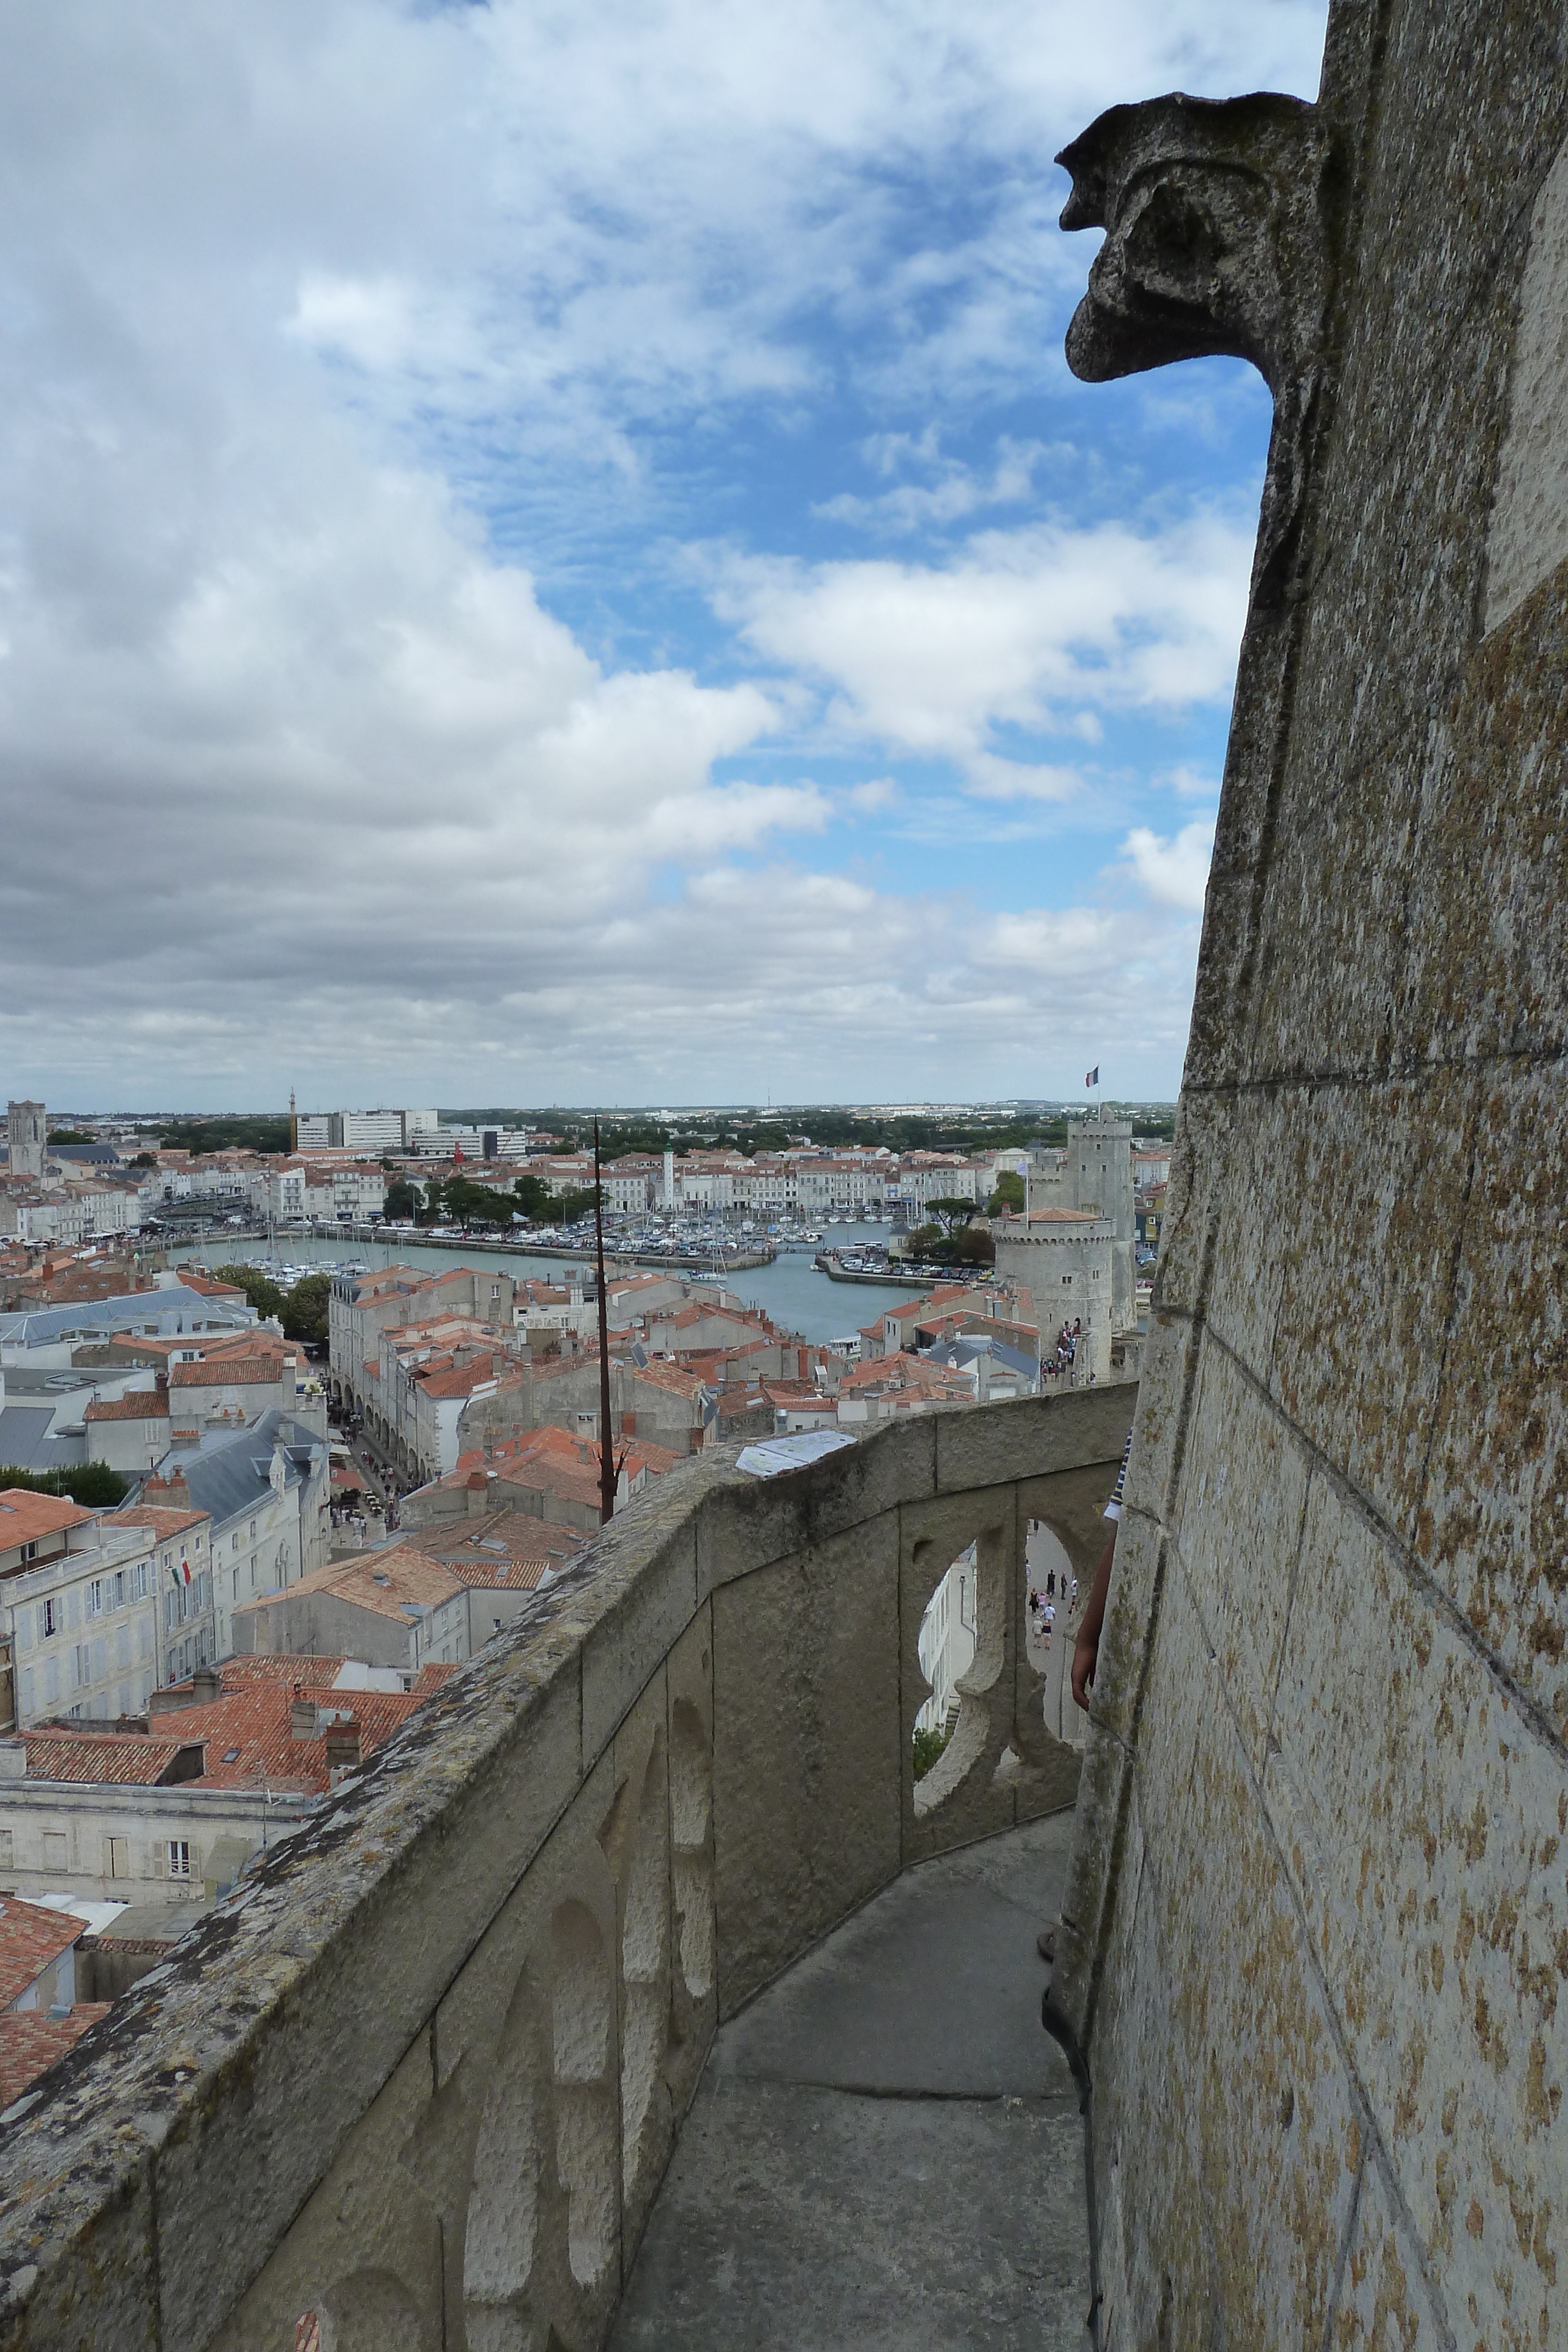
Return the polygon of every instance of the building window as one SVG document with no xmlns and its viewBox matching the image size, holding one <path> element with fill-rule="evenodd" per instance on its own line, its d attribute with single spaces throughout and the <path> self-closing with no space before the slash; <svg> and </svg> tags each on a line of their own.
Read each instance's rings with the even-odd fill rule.
<svg viewBox="0 0 1568 2352">
<path fill-rule="evenodd" d="M 54 1636 L 59 1630 L 59 1604 L 56 1599 L 50 1598 L 41 1603 L 38 1615 L 39 1640 Z"/>
<path fill-rule="evenodd" d="M 34 1706 L 34 1674 L 31 1667 L 23 1669 L 21 1679 L 22 1710 L 24 1717 L 31 1717 Z"/>
<path fill-rule="evenodd" d="M 131 1572 L 132 1585 L 132 1598 L 139 1600 L 146 1598 L 149 1592 L 151 1564 L 148 1560 L 137 1564 Z"/>
<path fill-rule="evenodd" d="M 169 1840 L 167 1843 L 167 1861 L 168 1874 L 171 1878 L 189 1879 L 191 1874 L 190 1847 L 188 1842 L 181 1840 Z"/>
<path fill-rule="evenodd" d="M 59 1668 L 57 1659 L 50 1658 L 46 1664 L 44 1671 L 44 1701 L 46 1707 L 52 1709 L 57 1703 L 59 1693 Z"/>
<path fill-rule="evenodd" d="M 103 1580 L 99 1578 L 89 1580 L 87 1588 L 86 1612 L 89 1617 L 103 1613 L 104 1602 Z"/>
<path fill-rule="evenodd" d="M 45 1831 L 41 1840 L 43 1866 L 46 1872 L 63 1871 L 68 1868 L 68 1840 L 65 1832 Z"/>
<path fill-rule="evenodd" d="M 89 1649 L 86 1643 L 73 1646 L 72 1656 L 72 1689 L 78 1689 L 87 1685 L 91 1679 Z"/>
</svg>

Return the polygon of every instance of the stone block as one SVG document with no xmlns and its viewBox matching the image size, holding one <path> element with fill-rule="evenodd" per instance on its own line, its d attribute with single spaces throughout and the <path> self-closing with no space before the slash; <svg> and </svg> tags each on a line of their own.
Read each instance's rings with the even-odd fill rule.
<svg viewBox="0 0 1568 2352">
<path fill-rule="evenodd" d="M 1163 1719 L 1147 1713 L 1136 1766 L 1142 1871 L 1155 1911 L 1147 1934 L 1134 1943 L 1131 1903 L 1118 1900 L 1116 1940 L 1106 1958 L 1120 2004 L 1093 2030 L 1095 2082 L 1131 2116 L 1130 2092 L 1112 2092 L 1125 2069 L 1166 2064 L 1175 2077 L 1165 2101 L 1187 2119 L 1200 2200 L 1187 2222 L 1203 2232 L 1210 2340 L 1266 2345 L 1322 2342 L 1354 2189 L 1360 2114 L 1316 1963 L 1246 1760 L 1220 1671 L 1176 1581 L 1162 1611 L 1155 1678 L 1164 1704 Z M 1142 2254 L 1147 2272 L 1173 2256 L 1170 2241 Z M 1135 2315 L 1146 2330 L 1155 2313 Z M 1145 2164 L 1161 2160 L 1151 2144 Z"/>
<path fill-rule="evenodd" d="M 1427 2256 L 1446 2276 L 1464 2277 L 1479 2339 L 1507 2341 L 1508 2315 L 1535 2310 L 1568 2255 L 1568 2159 L 1557 2123 L 1565 2076 L 1559 2004 L 1562 1955 L 1568 1950 L 1568 1891 L 1562 1868 L 1568 1791 L 1562 1757 L 1376 1529 L 1326 1478 L 1313 1480 L 1265 1786 L 1268 1804 L 1384 2147 Z"/>
<path fill-rule="evenodd" d="M 1206 1629 L 1253 1771 L 1262 1769 L 1280 1661 L 1298 1570 L 1311 1459 L 1279 1410 L 1224 1348 L 1207 1337 L 1176 1533 L 1183 1579 Z"/>
<path fill-rule="evenodd" d="M 664 2073 L 677 2115 L 683 2114 L 695 2093 L 717 2022 L 717 1991 L 713 1788 L 713 1632 L 710 1602 L 671 1654 L 666 1669 L 669 1717 L 672 1902 L 674 1932 L 671 2036 Z"/>
<path fill-rule="evenodd" d="M 1437 1405 L 1415 1536 L 1416 1555 L 1511 1677 L 1539 1705 L 1561 1738 L 1568 1730 L 1568 1234 L 1562 1209 L 1568 1189 L 1563 1065 L 1496 1069 L 1479 1096 L 1473 1175 L 1463 1229 L 1443 1386 Z"/>
<path fill-rule="evenodd" d="M 90 2157 L 64 2175 L 57 2171 L 23 2179 L 5 2219 L 13 2237 L 5 2280 L 0 2287 L 0 2343 L 30 2352 L 92 2352 L 100 2344 L 131 2352 L 161 2352 L 163 2344 L 157 2268 L 157 2231 L 150 2151 L 122 2129 L 111 2149 L 99 2141 Z"/>
<path fill-rule="evenodd" d="M 192 2084 L 157 2165 L 163 2326 L 172 2340 L 203 2344 L 250 2282 L 402 2057 L 575 1792 L 578 1706 L 574 1652 L 555 1658 L 548 1634 L 531 1643 L 525 1626 L 513 1645 L 478 1660 L 438 1700 L 422 1746 L 395 1744 L 330 1811 L 281 1849 L 249 1897 L 207 1929 L 222 1960 L 191 1959 L 185 1989 L 161 1988 L 152 2030 L 166 2074 L 180 2053 Z M 541 1652 L 554 1671 L 542 1688 L 528 1686 Z M 366 1967 L 374 1965 L 376 1999 L 364 1999 Z"/>
<path fill-rule="evenodd" d="M 599 1617 L 584 1639 L 581 1664 L 583 1767 L 590 1769 L 627 1713 L 662 1667 L 666 1654 L 691 1623 L 697 1604 L 695 1519 L 685 1515 L 674 1527 L 659 1529 L 656 1540 L 629 1546 L 627 1558 L 608 1561 L 599 1579 Z"/>
<path fill-rule="evenodd" d="M 1071 1391 L 1060 1395 L 1019 1400 L 982 1408 L 958 1409 L 931 1416 L 936 1444 L 936 1489 L 941 1495 L 967 1491 L 1102 1463 L 1120 1463 L 1136 1400 L 1136 1389 L 1129 1386 Z"/>
<path fill-rule="evenodd" d="M 800 1556 L 718 1588 L 714 1594 L 714 1809 L 719 2014 L 725 2017 L 900 1868 L 901 1754 L 897 1643 L 899 1559 L 896 1517 L 889 1515 Z"/>
<path fill-rule="evenodd" d="M 1568 772 L 1562 713 L 1568 687 L 1568 576 L 1557 568 L 1502 625 L 1469 652 L 1451 713 L 1432 740 L 1409 865 L 1404 970 L 1395 1013 L 1395 1048 L 1401 1064 L 1453 1062 L 1501 1055 L 1555 1056 L 1568 1045 L 1568 970 L 1556 950 L 1562 893 L 1562 838 Z"/>
<path fill-rule="evenodd" d="M 1154 1286 L 1153 1306 L 1155 1317 L 1195 1317 L 1206 1311 L 1222 1202 L 1226 1204 L 1228 1251 L 1235 1245 L 1234 1221 L 1239 1203 L 1227 1193 L 1227 1178 L 1239 1110 L 1236 1099 L 1229 1095 L 1197 1090 L 1188 1084 L 1180 1097 Z"/>
<path fill-rule="evenodd" d="M 1072 1852 L 1058 1930 L 1057 1959 L 1047 1995 L 1051 2012 L 1080 2049 L 1086 2049 L 1101 1990 L 1108 1982 L 1110 1998 L 1115 1998 L 1115 1978 L 1103 1979 L 1101 1966 L 1109 1912 L 1124 1884 L 1123 1863 L 1132 1779 L 1132 1757 L 1124 1741 L 1092 1719 L 1078 1789 Z"/>
<path fill-rule="evenodd" d="M 761 1480 L 736 1471 L 706 1496 L 697 1523 L 697 1578 L 699 1597 L 705 1598 L 719 1585 L 768 1564 L 815 1548 L 896 1508 L 901 1502 L 926 1497 L 936 1491 L 936 1416 L 919 1416 L 873 1430 L 862 1439 L 807 1467 Z"/>
<path fill-rule="evenodd" d="M 1256 1147 L 1260 1181 L 1291 1213 L 1281 1218 L 1278 1242 L 1281 1277 L 1268 1360 L 1239 1342 L 1236 1352 L 1261 1378 L 1302 1433 L 1402 1533 L 1413 1528 L 1453 1305 L 1456 1244 L 1467 1211 L 1475 1086 L 1467 1074 L 1439 1071 L 1373 1087 L 1325 1086 L 1281 1095 L 1271 1133 Z"/>
<path fill-rule="evenodd" d="M 1376 2161 L 1364 2159 L 1357 2198 L 1329 2340 L 1345 2352 L 1381 2352 L 1396 2345 L 1402 2352 L 1434 2352 L 1468 2340 L 1443 2309 L 1443 2296 L 1435 2297 L 1421 2247 L 1416 2242 Z M 1449 2297 L 1458 2282 L 1448 2281 Z"/>
<path fill-rule="evenodd" d="M 1116 1528 L 1116 1548 L 1092 1695 L 1091 1720 L 1127 1740 L 1134 1738 L 1164 1565 L 1165 1540 L 1158 1524 L 1138 1510 L 1126 1510 Z"/>
<path fill-rule="evenodd" d="M 1162 1521 L 1173 1507 L 1190 1419 L 1203 1325 L 1196 1320 L 1155 1313 L 1150 1316 L 1138 1390 L 1136 1416 L 1124 1492 L 1124 1503 Z"/>
<path fill-rule="evenodd" d="M 252 2346 L 292 2344 L 297 2322 L 310 2311 L 318 2314 L 328 2341 L 364 2342 L 380 2322 L 382 2341 L 435 2347 L 444 2339 L 441 2209 L 426 2196 L 416 2174 L 403 2162 L 425 2119 L 433 2091 L 430 2036 L 423 2032 L 339 2151 L 323 2180 L 254 2284 L 213 2340 L 210 2352 L 248 2352 Z"/>
</svg>

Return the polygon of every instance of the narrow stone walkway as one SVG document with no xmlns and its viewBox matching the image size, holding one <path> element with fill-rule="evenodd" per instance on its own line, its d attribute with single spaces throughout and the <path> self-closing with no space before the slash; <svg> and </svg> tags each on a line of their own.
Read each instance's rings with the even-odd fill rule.
<svg viewBox="0 0 1568 2352">
<path fill-rule="evenodd" d="M 643 2241 L 612 2340 L 612 2352 L 1086 2352 L 1089 2284 L 1081 2118 L 1067 2064 L 1039 2022 L 1045 1975 L 1034 1937 L 1059 1907 L 1073 1824 L 1069 1812 L 908 1872 L 719 2032 Z"/>
</svg>

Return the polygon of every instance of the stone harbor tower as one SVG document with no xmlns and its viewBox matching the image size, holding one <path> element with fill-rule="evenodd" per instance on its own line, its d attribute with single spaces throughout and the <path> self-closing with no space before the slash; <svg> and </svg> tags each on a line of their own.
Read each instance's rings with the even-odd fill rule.
<svg viewBox="0 0 1568 2352">
<path fill-rule="evenodd" d="M 1135 1326 L 1135 1209 L 1132 1159 L 1133 1128 L 1130 1121 L 1094 1118 L 1071 1122 L 1065 1173 L 1071 1205 L 1081 1212 L 1091 1211 L 1110 1224 L 1112 1290 L 1110 1304 L 1110 1328 L 1120 1333 Z"/>
<path fill-rule="evenodd" d="M 10 1100 L 7 1108 L 7 1134 L 10 1174 L 40 1179 L 43 1174 L 47 1135 L 47 1115 L 44 1104 L 29 1100 Z"/>
</svg>

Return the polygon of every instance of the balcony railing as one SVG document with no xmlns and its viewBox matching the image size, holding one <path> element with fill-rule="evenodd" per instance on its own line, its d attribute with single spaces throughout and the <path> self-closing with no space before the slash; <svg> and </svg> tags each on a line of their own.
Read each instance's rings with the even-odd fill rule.
<svg viewBox="0 0 1568 2352">
<path fill-rule="evenodd" d="M 758 1482 L 726 1451 L 695 1458 L 638 1499 L 507 1634 L 498 1637 L 6 2116 L 0 2141 L 0 2315 L 7 2345 L 291 2348 L 306 2315 L 335 2352 L 601 2344 L 717 2024 L 910 1864 L 1055 1811 L 1075 1794 L 1079 1753 L 1048 1731 L 1028 1649 L 1024 1543 L 1030 1519 L 1052 1528 L 1086 1589 L 1103 1538 L 1102 1509 L 1136 1397 L 1126 1386 L 941 1413 L 886 1427 L 808 1469 Z M 968 1544 L 976 1544 L 978 1643 L 947 1750 L 916 1788 L 911 1761 L 915 1718 L 928 1692 L 915 1648 L 930 1595 Z"/>
</svg>

